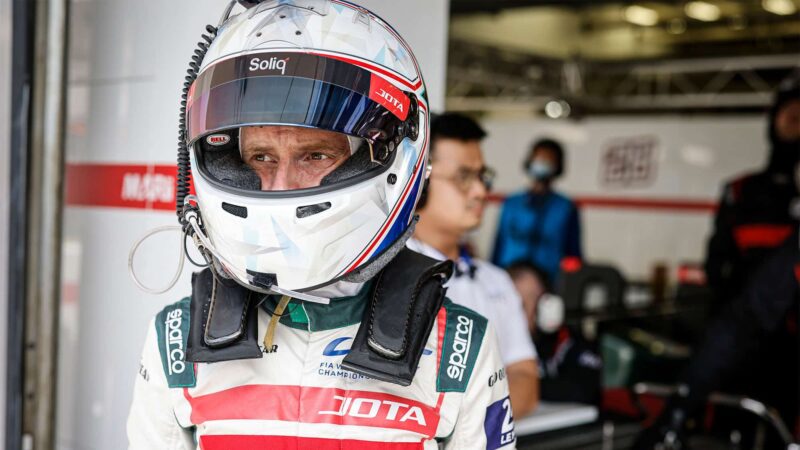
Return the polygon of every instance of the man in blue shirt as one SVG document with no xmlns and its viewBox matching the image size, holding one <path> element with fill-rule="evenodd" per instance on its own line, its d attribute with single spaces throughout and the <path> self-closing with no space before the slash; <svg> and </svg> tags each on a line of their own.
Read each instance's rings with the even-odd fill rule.
<svg viewBox="0 0 800 450">
<path fill-rule="evenodd" d="M 503 268 L 519 261 L 526 261 L 542 268 L 553 282 L 558 273 L 561 260 L 565 257 L 582 257 L 580 233 L 580 219 L 577 207 L 569 198 L 552 190 L 552 183 L 564 173 L 564 150 L 558 142 L 550 139 L 542 139 L 535 143 L 524 163 L 524 167 L 528 176 L 531 180 L 531 186 L 529 190 L 508 197 L 503 205 L 495 243 L 492 261 Z"/>
</svg>

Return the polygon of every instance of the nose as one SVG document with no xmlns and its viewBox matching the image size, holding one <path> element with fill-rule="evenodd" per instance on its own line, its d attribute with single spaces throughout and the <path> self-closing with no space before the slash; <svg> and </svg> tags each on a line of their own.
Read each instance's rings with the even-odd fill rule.
<svg viewBox="0 0 800 450">
<path fill-rule="evenodd" d="M 479 200 L 485 200 L 488 196 L 489 190 L 482 180 L 479 179 L 474 181 L 471 186 L 473 186 L 471 190 L 473 198 Z"/>
<path fill-rule="evenodd" d="M 298 188 L 297 183 L 297 174 L 294 165 L 290 163 L 292 161 L 282 160 L 276 164 L 276 168 L 266 181 L 262 175 L 262 190 L 269 191 L 281 191 L 294 189 Z"/>
</svg>

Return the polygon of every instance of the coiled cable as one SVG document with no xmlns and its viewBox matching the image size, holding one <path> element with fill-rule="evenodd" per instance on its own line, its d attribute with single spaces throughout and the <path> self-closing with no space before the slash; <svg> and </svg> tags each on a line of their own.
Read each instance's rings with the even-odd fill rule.
<svg viewBox="0 0 800 450">
<path fill-rule="evenodd" d="M 189 90 L 199 74 L 201 64 L 211 44 L 217 33 L 217 28 L 208 24 L 205 29 L 208 34 L 202 34 L 202 41 L 198 42 L 185 77 L 180 102 L 179 135 L 177 159 L 176 213 L 182 227 L 187 228 L 188 223 L 184 216 L 184 199 L 190 194 L 191 184 L 191 166 L 189 149 L 186 140 L 187 133 L 186 122 L 186 110 Z"/>
</svg>

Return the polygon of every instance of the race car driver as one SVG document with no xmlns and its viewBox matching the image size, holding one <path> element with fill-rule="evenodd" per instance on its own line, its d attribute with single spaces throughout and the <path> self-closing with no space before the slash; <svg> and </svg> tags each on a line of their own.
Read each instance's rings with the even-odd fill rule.
<svg viewBox="0 0 800 450">
<path fill-rule="evenodd" d="M 790 213 L 791 201 L 799 194 L 793 180 L 793 170 L 800 157 L 800 73 L 788 78 L 778 87 L 772 107 L 769 112 L 768 133 L 770 148 L 769 160 L 764 170 L 739 177 L 725 185 L 714 225 L 714 231 L 708 245 L 705 267 L 708 283 L 714 292 L 717 302 L 717 310 L 721 310 L 723 305 L 737 296 L 748 279 L 768 254 L 785 240 L 797 227 Z"/>
<path fill-rule="evenodd" d="M 434 260 L 404 248 L 417 220 L 412 214 L 427 173 L 428 105 L 420 70 L 408 46 L 388 24 L 364 8 L 339 0 L 232 1 L 218 28 L 210 27 L 194 56 L 185 87 L 178 158 L 180 220 L 210 266 L 193 277 L 191 296 L 163 309 L 149 326 L 127 425 L 131 449 L 438 449 L 514 449 L 516 443 L 510 402 L 492 326 L 479 314 L 445 300 L 443 286 L 452 271 L 452 263 Z M 187 195 L 191 175 L 197 197 Z"/>
</svg>

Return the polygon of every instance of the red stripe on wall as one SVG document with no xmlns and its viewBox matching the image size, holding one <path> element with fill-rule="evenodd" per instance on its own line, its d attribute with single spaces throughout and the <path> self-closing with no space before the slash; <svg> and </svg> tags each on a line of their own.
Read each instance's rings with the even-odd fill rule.
<svg viewBox="0 0 800 450">
<path fill-rule="evenodd" d="M 385 442 L 381 442 L 347 439 L 339 440 L 323 438 L 281 436 L 226 435 L 225 435 L 207 435 L 200 438 L 202 450 L 262 450 L 266 449 L 275 450 L 303 450 L 307 449 L 324 450 L 358 449 L 363 450 L 418 450 L 423 448 L 423 443 Z"/>
<path fill-rule="evenodd" d="M 717 203 L 712 201 L 676 199 L 649 198 L 605 197 L 582 197 L 584 196 L 573 199 L 579 207 L 626 209 L 673 211 L 714 213 L 717 208 Z"/>
<path fill-rule="evenodd" d="M 175 199 L 175 179 L 177 170 L 174 165 L 97 164 L 68 164 L 66 170 L 66 192 L 65 201 L 68 206 L 111 207 L 174 211 Z M 718 205 L 712 201 L 656 198 L 594 197 L 580 196 L 573 199 L 580 208 L 598 208 L 688 212 L 699 213 L 714 213 Z M 489 202 L 500 204 L 505 200 L 506 194 L 496 193 L 489 196 Z"/>
<path fill-rule="evenodd" d="M 387 394 L 375 392 L 329 388 L 283 385 L 246 385 L 196 397 L 192 397 L 185 388 L 184 395 L 191 405 L 191 421 L 195 424 L 219 420 L 276 420 L 307 423 L 322 423 L 396 429 L 408 431 L 430 437 L 434 436 L 439 420 L 439 412 L 435 408 L 414 400 Z"/>
<path fill-rule="evenodd" d="M 635 209 L 640 210 L 672 211 L 714 213 L 718 206 L 716 202 L 711 201 L 680 199 L 652 198 L 609 197 L 601 197 L 579 196 L 572 199 L 581 208 Z M 490 194 L 489 201 L 492 203 L 500 204 L 504 202 L 507 196 L 501 193 Z"/>
<path fill-rule="evenodd" d="M 738 247 L 743 250 L 753 248 L 768 248 L 777 247 L 787 239 L 792 232 L 792 225 L 756 224 L 742 226 L 736 227 L 733 232 Z"/>
<path fill-rule="evenodd" d="M 65 191 L 65 201 L 68 206 L 116 207 L 175 211 L 177 167 L 173 165 L 69 164 L 66 168 Z"/>
</svg>

